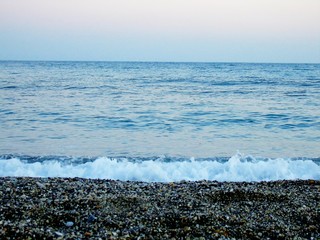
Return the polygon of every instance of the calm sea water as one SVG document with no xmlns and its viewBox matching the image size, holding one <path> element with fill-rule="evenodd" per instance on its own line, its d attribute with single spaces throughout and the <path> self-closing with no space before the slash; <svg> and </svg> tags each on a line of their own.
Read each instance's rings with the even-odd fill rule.
<svg viewBox="0 0 320 240">
<path fill-rule="evenodd" d="M 36 163 L 40 159 L 62 162 L 75 158 L 97 163 L 96 159 L 118 159 L 124 159 L 135 162 L 145 162 L 159 158 L 168 162 L 186 162 L 191 158 L 213 161 L 227 159 L 234 156 L 241 162 L 245 159 L 264 159 L 268 158 L 293 159 L 310 159 L 316 163 L 320 156 L 320 64 L 258 64 L 236 63 L 157 63 L 123 62 L 10 62 L 1 61 L 0 66 L 0 96 L 1 101 L 0 114 L 0 155 L 3 163 L 9 161 L 11 165 L 14 159 L 21 161 L 28 159 Z M 6 165 L 7 170 L 21 168 Z M 21 171 L 27 168 L 24 164 Z"/>
</svg>

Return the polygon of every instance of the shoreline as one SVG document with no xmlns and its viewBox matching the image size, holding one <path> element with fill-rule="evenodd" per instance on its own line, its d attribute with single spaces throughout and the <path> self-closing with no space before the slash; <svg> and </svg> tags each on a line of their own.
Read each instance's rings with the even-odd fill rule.
<svg viewBox="0 0 320 240">
<path fill-rule="evenodd" d="M 93 179 L 71 178 L 0 177 L 0 235 L 2 239 L 100 239 L 220 239 L 320 239 L 320 180 L 287 180 L 264 182 L 250 182 L 184 181 L 168 183 L 154 183 Z"/>
</svg>

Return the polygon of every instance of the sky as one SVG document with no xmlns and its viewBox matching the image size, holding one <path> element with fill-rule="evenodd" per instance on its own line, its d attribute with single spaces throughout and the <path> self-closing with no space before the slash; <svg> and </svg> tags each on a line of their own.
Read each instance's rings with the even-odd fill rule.
<svg viewBox="0 0 320 240">
<path fill-rule="evenodd" d="M 249 62 L 320 63 L 320 0 L 0 0 L 0 60 L 67 60 L 90 61 L 169 61 L 202 62 Z"/>
</svg>

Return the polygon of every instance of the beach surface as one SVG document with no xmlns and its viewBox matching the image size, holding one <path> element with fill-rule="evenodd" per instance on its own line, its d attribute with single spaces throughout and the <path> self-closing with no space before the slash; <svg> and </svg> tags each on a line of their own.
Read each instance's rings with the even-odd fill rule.
<svg viewBox="0 0 320 240">
<path fill-rule="evenodd" d="M 19 177 L 1 177 L 0 182 L 0 239 L 7 239 L 320 239 L 320 181 L 308 180 L 261 182 L 227 182 L 205 181 L 190 182 L 186 181 L 167 183 L 150 183 L 140 182 L 74 178 L 41 178 Z"/>
</svg>

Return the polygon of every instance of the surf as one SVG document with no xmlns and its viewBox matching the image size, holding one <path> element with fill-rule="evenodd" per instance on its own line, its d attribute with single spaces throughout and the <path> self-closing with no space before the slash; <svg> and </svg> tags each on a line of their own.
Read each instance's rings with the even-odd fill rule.
<svg viewBox="0 0 320 240">
<path fill-rule="evenodd" d="M 287 180 L 306 179 L 320 180 L 320 168 L 319 159 L 299 158 L 295 159 L 291 158 L 258 158 L 237 154 L 229 158 L 219 158 L 219 157 L 199 159 L 191 158 L 157 157 L 152 158 L 130 157 L 120 157 L 116 158 L 106 157 L 89 158 L 87 157 L 72 157 L 38 156 L 39 157 L 7 155 L 0 156 L 0 176 L 47 177 L 76 177 L 98 179 L 108 179 L 128 181 L 161 182 L 194 181 L 202 180 L 219 181 L 234 181 L 239 182 Z"/>
</svg>

